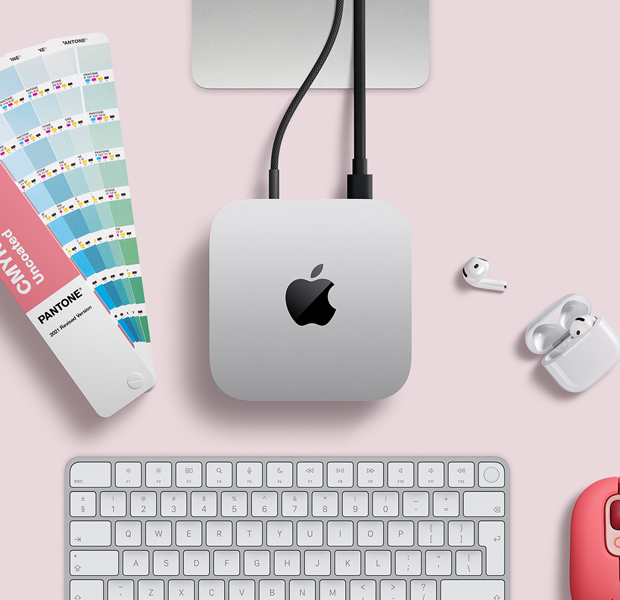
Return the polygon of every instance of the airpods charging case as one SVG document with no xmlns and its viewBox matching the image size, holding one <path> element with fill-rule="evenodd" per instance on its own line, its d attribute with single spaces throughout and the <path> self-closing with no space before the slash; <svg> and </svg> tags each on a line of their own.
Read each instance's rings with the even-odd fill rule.
<svg viewBox="0 0 620 600">
<path fill-rule="evenodd" d="M 599 316 L 591 330 L 576 338 L 568 337 L 558 344 L 559 340 L 570 330 L 571 325 L 576 317 L 587 315 L 591 313 L 591 305 L 588 299 L 579 294 L 567 294 L 531 323 L 525 334 L 526 345 L 530 351 L 536 354 L 545 355 L 541 363 L 561 387 L 570 392 L 580 392 L 586 390 L 602 377 L 620 361 L 620 337 L 603 317 Z"/>
</svg>

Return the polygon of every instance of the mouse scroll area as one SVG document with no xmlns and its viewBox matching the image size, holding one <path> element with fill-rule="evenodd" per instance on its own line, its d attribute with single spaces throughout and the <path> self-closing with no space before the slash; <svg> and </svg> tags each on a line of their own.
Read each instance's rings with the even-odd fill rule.
<svg viewBox="0 0 620 600">
<path fill-rule="evenodd" d="M 608 552 L 612 555 L 620 558 L 620 494 L 616 494 L 608 498 L 605 504 L 604 514 L 605 516 L 605 541 Z"/>
</svg>

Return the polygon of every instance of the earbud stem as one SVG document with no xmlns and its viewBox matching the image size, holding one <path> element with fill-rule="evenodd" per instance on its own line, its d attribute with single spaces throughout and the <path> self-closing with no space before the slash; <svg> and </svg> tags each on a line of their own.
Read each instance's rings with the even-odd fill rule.
<svg viewBox="0 0 620 600">
<path fill-rule="evenodd" d="M 505 281 L 489 279 L 483 279 L 478 282 L 476 282 L 469 280 L 468 282 L 473 286 L 478 288 L 496 291 L 504 292 L 507 288 L 507 284 Z"/>
</svg>

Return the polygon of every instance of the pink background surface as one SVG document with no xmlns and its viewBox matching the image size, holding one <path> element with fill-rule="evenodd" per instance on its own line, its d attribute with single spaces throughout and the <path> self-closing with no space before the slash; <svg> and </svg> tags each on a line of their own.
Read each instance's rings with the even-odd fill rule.
<svg viewBox="0 0 620 600">
<path fill-rule="evenodd" d="M 75 455 L 377 454 L 382 455 L 500 455 L 512 465 L 511 597 L 568 600 L 569 513 L 580 491 L 595 480 L 620 474 L 617 433 L 620 367 L 580 396 L 562 392 L 523 345 L 524 331 L 532 319 L 567 292 L 580 292 L 590 299 L 595 310 L 620 331 L 620 286 L 618 282 L 618 171 L 620 130 L 619 35 L 620 6 L 617 2 L 441 0 L 431 6 L 431 77 L 418 92 L 371 92 L 368 101 L 369 165 L 375 176 L 375 197 L 398 205 L 411 222 L 414 252 L 414 364 L 409 382 L 396 397 L 372 404 L 248 404 L 229 399 L 216 388 L 208 367 L 207 259 L 210 226 L 219 209 L 239 199 L 265 196 L 271 140 L 291 92 L 213 92 L 197 88 L 190 72 L 191 3 L 40 1 L 4 4 L 0 26 L 3 53 L 65 35 L 102 31 L 110 37 L 159 382 L 157 389 L 106 421 L 96 416 L 4 287 L 0 286 L 0 366 L 3 406 L 1 514 L 4 518 L 3 597 L 25 590 L 26 597 L 61 598 L 64 578 L 63 497 L 64 463 Z M 311 92 L 289 130 L 281 154 L 283 197 L 343 197 L 352 148 L 351 95 L 341 91 Z M 490 258 L 492 278 L 505 278 L 510 284 L 505 295 L 477 290 L 464 285 L 458 271 L 474 253 Z M 165 86 L 166 102 L 157 96 Z"/>
</svg>

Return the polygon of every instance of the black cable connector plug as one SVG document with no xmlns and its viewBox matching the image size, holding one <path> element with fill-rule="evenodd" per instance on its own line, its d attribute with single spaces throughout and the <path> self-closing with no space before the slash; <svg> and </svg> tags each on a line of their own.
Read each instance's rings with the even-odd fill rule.
<svg viewBox="0 0 620 600">
<path fill-rule="evenodd" d="M 269 169 L 269 199 L 279 199 L 279 169 Z"/>
<path fill-rule="evenodd" d="M 367 159 L 353 159 L 353 173 L 347 176 L 347 199 L 373 199 L 373 175 L 367 173 Z"/>
</svg>

